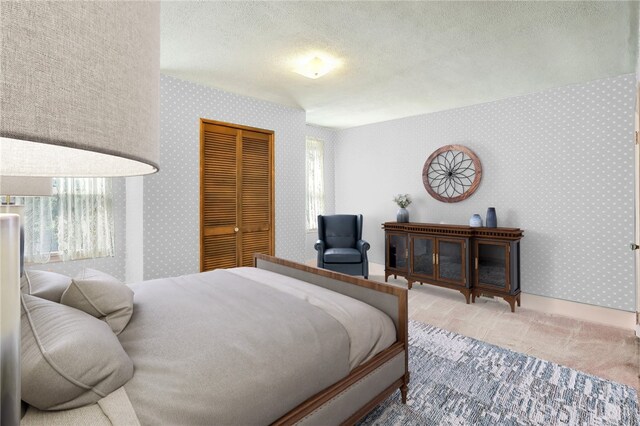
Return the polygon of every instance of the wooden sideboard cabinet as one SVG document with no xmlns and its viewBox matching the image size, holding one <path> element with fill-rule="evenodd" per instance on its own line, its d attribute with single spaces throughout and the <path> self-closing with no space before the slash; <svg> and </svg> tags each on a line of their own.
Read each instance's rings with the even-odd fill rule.
<svg viewBox="0 0 640 426">
<path fill-rule="evenodd" d="M 499 296 L 509 303 L 513 312 L 517 303 L 520 307 L 520 240 L 523 235 L 522 230 L 515 228 L 475 228 L 467 226 L 418 223 L 407 223 L 387 222 L 382 225 L 385 232 L 385 282 L 391 274 L 396 278 L 402 275 L 407 281 L 410 290 L 414 282 L 425 283 L 457 290 L 464 295 L 467 303 L 474 302 L 477 296 Z"/>
</svg>

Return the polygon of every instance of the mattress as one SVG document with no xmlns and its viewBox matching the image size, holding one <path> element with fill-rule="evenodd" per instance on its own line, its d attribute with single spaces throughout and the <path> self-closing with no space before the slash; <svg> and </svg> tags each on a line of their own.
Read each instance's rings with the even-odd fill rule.
<svg viewBox="0 0 640 426">
<path fill-rule="evenodd" d="M 349 368 L 352 369 L 367 361 L 396 341 L 396 333 L 394 325 L 390 318 L 379 310 L 361 301 L 309 283 L 293 278 L 257 268 L 242 267 L 226 270 L 231 273 L 260 283 L 295 297 L 321 309 L 339 322 L 345 329 L 349 337 L 350 344 L 349 351 Z"/>
<path fill-rule="evenodd" d="M 239 268 L 143 282 L 131 286 L 135 292 L 133 316 L 128 326 L 118 337 L 135 365 L 135 375 L 124 387 L 141 424 L 262 424 L 271 423 L 310 397 L 343 378 L 353 369 L 396 341 L 395 329 L 390 318 L 378 310 L 358 300 L 291 278 L 254 268 Z"/>
</svg>

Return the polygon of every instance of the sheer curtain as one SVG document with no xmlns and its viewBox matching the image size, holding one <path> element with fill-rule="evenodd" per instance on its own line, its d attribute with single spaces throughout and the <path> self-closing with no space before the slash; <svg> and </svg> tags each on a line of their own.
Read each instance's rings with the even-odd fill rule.
<svg viewBox="0 0 640 426">
<path fill-rule="evenodd" d="M 59 254 L 62 260 L 69 260 L 113 256 L 115 251 L 115 245 L 111 178 L 59 178 L 54 180 L 54 185 L 57 189 L 57 194 L 52 197 L 41 197 L 25 198 L 25 261 L 46 263 L 52 253 Z"/>
<path fill-rule="evenodd" d="M 317 228 L 317 215 L 324 213 L 324 174 L 323 176 L 324 163 L 323 159 L 324 153 L 324 146 L 323 141 L 307 137 L 306 142 L 306 226 L 307 230 L 312 230 Z"/>
<path fill-rule="evenodd" d="M 47 263 L 50 259 L 51 253 L 57 251 L 57 229 L 56 225 L 57 221 L 53 217 L 53 211 L 56 210 L 57 200 L 54 195 L 53 197 L 23 197 L 25 222 L 23 225 L 25 236 L 24 240 L 25 246 L 25 262 L 40 263 Z"/>
</svg>

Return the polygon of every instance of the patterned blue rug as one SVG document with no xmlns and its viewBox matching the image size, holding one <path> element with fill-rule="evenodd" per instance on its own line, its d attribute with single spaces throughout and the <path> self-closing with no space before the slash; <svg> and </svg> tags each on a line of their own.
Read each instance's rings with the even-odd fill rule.
<svg viewBox="0 0 640 426">
<path fill-rule="evenodd" d="M 409 357 L 410 381 L 407 405 L 402 405 L 399 390 L 362 420 L 359 425 L 631 425 L 639 425 L 639 417 L 636 390 L 628 386 L 609 381 L 550 362 L 495 346 L 429 325 L 410 321 L 409 330 L 410 353 Z"/>
</svg>

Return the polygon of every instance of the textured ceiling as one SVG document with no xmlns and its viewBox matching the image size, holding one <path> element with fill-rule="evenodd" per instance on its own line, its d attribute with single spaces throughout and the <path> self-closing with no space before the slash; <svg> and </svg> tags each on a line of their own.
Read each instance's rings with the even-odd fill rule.
<svg viewBox="0 0 640 426">
<path fill-rule="evenodd" d="M 470 105 L 635 71 L 638 30 L 638 3 L 634 2 L 474 2 L 162 2 L 161 17 L 161 67 L 163 73 L 209 86 L 306 110 L 308 123 L 337 128 L 343 128 Z M 317 80 L 308 79 L 291 71 L 295 58 L 313 51 L 329 53 L 343 62 L 340 68 Z"/>
</svg>

